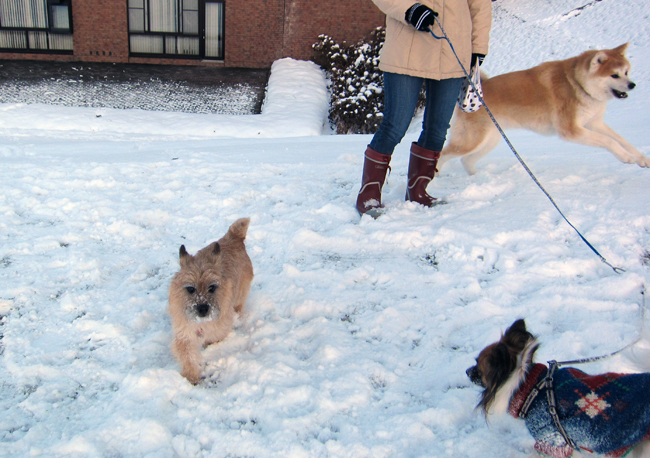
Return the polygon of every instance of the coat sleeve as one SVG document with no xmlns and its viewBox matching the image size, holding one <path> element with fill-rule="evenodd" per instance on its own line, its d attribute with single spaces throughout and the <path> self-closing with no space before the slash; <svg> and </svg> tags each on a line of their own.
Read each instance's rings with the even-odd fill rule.
<svg viewBox="0 0 650 458">
<path fill-rule="evenodd" d="M 405 16 L 406 12 L 413 4 L 418 2 L 418 0 L 372 0 L 375 5 L 385 14 L 390 17 L 402 23 L 406 24 Z"/>
<path fill-rule="evenodd" d="M 468 0 L 468 2 L 472 19 L 472 53 L 477 53 L 487 55 L 489 48 L 489 37 L 492 21 L 492 0 Z"/>
</svg>

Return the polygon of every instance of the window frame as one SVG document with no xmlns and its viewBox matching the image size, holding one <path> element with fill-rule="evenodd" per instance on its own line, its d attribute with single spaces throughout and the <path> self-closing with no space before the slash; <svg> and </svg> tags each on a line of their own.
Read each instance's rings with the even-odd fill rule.
<svg viewBox="0 0 650 458">
<path fill-rule="evenodd" d="M 176 32 L 151 31 L 151 15 L 150 0 L 126 0 L 127 12 L 127 27 L 129 51 L 129 56 L 134 57 L 165 59 L 190 59 L 199 60 L 208 59 L 205 55 L 205 0 L 175 0 L 176 14 Z M 161 37 L 162 43 L 162 52 L 141 52 L 133 51 L 131 38 L 135 36 L 146 37 Z M 196 38 L 198 42 L 198 52 L 194 54 L 178 52 L 179 41 L 184 38 Z M 186 32 L 185 14 L 194 14 L 196 18 L 196 32 Z M 133 19 L 132 10 L 142 10 L 142 19 L 138 18 L 144 30 L 133 30 Z M 169 52 L 169 40 L 174 37 L 175 52 Z M 215 0 L 224 5 L 224 16 L 220 27 L 225 28 L 225 0 Z M 129 5 L 133 3 L 142 3 L 142 7 Z M 192 8 L 191 3 L 195 3 L 196 7 Z M 224 49 L 221 54 L 226 54 Z M 223 57 L 217 60 L 223 61 Z"/>
<path fill-rule="evenodd" d="M 21 41 L 26 45 L 23 47 L 0 47 L 0 53 L 23 53 L 46 54 L 74 54 L 72 37 L 73 35 L 73 21 L 71 0 L 47 0 L 44 2 L 45 22 L 45 27 L 13 26 L 3 26 L 3 19 L 0 14 L 0 33 L 9 33 L 14 35 L 13 43 Z M 64 5 L 67 9 L 68 28 L 56 28 L 53 23 L 54 9 Z M 54 47 L 54 42 L 60 38 L 63 42 L 67 37 L 65 36 L 69 36 L 70 48 L 63 49 Z M 38 41 L 42 41 L 45 47 L 38 47 Z"/>
</svg>

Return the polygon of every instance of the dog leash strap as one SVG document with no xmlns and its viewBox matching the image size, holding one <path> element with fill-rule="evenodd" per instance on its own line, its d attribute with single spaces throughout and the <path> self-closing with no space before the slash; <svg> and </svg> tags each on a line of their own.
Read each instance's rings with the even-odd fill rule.
<svg viewBox="0 0 650 458">
<path fill-rule="evenodd" d="M 519 418 L 525 418 L 527 415 L 529 410 L 532 403 L 536 398 L 539 393 L 545 388 L 547 379 L 545 378 L 537 384 L 533 388 L 526 399 L 520 410 L 519 414 Z"/>
<path fill-rule="evenodd" d="M 518 415 L 522 419 L 526 417 L 533 402 L 542 390 L 546 391 L 548 406 L 548 411 L 558 432 L 560 433 L 568 446 L 575 450 L 577 446 L 569 436 L 562 425 L 557 411 L 557 407 L 553 384 L 553 375 L 558 366 L 557 361 L 548 361 L 549 367 L 545 376 L 542 380 L 535 385 L 526 399 Z"/>
<path fill-rule="evenodd" d="M 464 73 L 479 99 L 485 108 L 487 113 L 512 152 L 523 167 L 535 183 L 546 196 L 554 207 L 566 222 L 578 235 L 587 246 L 598 256 L 601 261 L 617 273 L 626 272 L 622 268 L 614 266 L 608 262 L 568 219 L 561 210 L 554 200 L 538 180 L 518 153 L 495 118 L 471 79 L 467 71 L 461 62 L 450 40 L 437 16 L 434 16 L 434 20 L 439 26 L 443 36 L 436 36 L 430 28 L 429 31 L 434 38 L 439 40 L 443 39 L 448 42 L 452 51 Z"/>
<path fill-rule="evenodd" d="M 567 361 L 558 362 L 557 365 L 559 366 L 588 363 L 593 362 L 611 357 L 631 347 L 640 341 L 641 336 L 634 341 L 630 343 L 624 347 L 618 350 L 608 354 L 599 356 L 580 359 Z"/>
<path fill-rule="evenodd" d="M 547 382 L 546 391 L 548 403 L 549 405 L 548 410 L 558 431 L 563 437 L 566 442 L 572 449 L 576 450 L 577 446 L 568 435 L 561 423 L 559 418 L 553 386 L 553 375 L 558 365 L 557 361 L 548 361 L 549 369 L 546 378 Z"/>
<path fill-rule="evenodd" d="M 592 362 L 608 358 L 620 353 L 633 346 L 640 341 L 641 341 L 644 336 L 643 328 L 644 328 L 646 304 L 645 293 L 646 286 L 644 284 L 641 290 L 642 302 L 640 306 L 640 327 L 639 336 L 637 339 L 616 351 L 612 352 L 608 354 L 580 359 L 558 362 L 556 363 L 558 367 L 571 364 L 580 364 Z"/>
</svg>

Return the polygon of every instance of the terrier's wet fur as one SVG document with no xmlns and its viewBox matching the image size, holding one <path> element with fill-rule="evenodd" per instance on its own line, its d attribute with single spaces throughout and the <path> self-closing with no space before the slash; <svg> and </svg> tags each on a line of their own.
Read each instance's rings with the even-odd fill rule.
<svg viewBox="0 0 650 458">
<path fill-rule="evenodd" d="M 231 332 L 236 314 L 242 311 L 248 296 L 253 276 L 253 268 L 244 244 L 249 224 L 249 218 L 242 218 L 233 223 L 224 237 L 202 249 L 194 256 L 187 253 L 184 245 L 180 247 L 179 257 L 181 270 L 173 277 L 169 290 L 169 309 L 174 337 L 171 346 L 172 353 L 181 365 L 181 375 L 194 385 L 200 381 L 203 370 L 203 360 L 200 349 L 222 340 Z"/>
</svg>

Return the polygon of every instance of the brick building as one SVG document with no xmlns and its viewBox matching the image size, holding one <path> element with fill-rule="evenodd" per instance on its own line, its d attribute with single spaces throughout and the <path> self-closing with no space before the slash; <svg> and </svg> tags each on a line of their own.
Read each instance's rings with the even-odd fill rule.
<svg viewBox="0 0 650 458">
<path fill-rule="evenodd" d="M 0 59 L 7 59 L 134 63 L 266 68 L 274 61 L 283 57 L 311 59 L 311 46 L 323 32 L 338 41 L 354 42 L 384 23 L 384 16 L 370 0 L 331 0 L 327 1 L 305 0 L 0 0 Z"/>
</svg>

